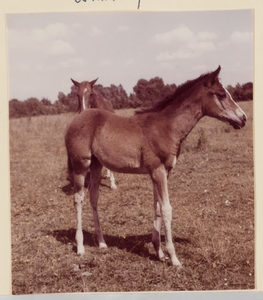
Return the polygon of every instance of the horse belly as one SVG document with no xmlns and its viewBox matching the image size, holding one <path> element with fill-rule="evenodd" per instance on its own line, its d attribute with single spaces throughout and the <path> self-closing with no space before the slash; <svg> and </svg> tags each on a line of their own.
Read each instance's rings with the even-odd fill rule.
<svg viewBox="0 0 263 300">
<path fill-rule="evenodd" d="M 147 173 L 147 169 L 142 165 L 141 158 L 141 153 L 139 145 L 136 143 L 127 141 L 125 138 L 115 138 L 113 139 L 107 139 L 109 138 L 95 140 L 93 144 L 93 153 L 105 167 L 115 172 L 126 173 L 139 173 L 137 174 Z"/>
</svg>

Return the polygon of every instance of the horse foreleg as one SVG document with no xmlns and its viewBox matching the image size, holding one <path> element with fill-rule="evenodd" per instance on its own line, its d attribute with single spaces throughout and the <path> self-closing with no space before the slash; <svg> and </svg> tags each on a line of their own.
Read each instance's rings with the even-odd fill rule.
<svg viewBox="0 0 263 300">
<path fill-rule="evenodd" d="M 91 164 L 90 171 L 90 181 L 89 185 L 90 201 L 92 207 L 94 220 L 95 227 L 95 231 L 96 235 L 99 245 L 100 248 L 104 248 L 107 247 L 106 243 L 103 236 L 102 230 L 100 226 L 99 218 L 98 213 L 97 206 L 99 195 L 99 187 L 101 180 L 101 174 L 102 166 L 98 160 L 94 157 Z"/>
<path fill-rule="evenodd" d="M 152 236 L 152 242 L 154 246 L 156 253 L 159 259 L 162 261 L 164 260 L 164 254 L 161 248 L 161 224 L 162 220 L 160 208 L 160 204 L 159 204 L 157 192 L 154 185 L 154 207 L 155 213 L 154 226 Z"/>
<path fill-rule="evenodd" d="M 76 233 L 75 237 L 77 245 L 77 254 L 79 255 L 83 255 L 85 251 L 83 243 L 82 221 L 82 209 L 84 197 L 84 186 L 85 176 L 80 174 L 74 174 L 74 205 L 76 213 L 76 219 L 77 223 L 76 228 Z"/>
<path fill-rule="evenodd" d="M 176 255 L 174 245 L 172 239 L 171 225 L 172 217 L 172 208 L 170 204 L 168 192 L 167 179 L 167 174 L 165 169 L 163 165 L 153 171 L 151 175 L 157 200 L 159 203 L 161 216 L 163 220 L 164 224 L 165 231 L 166 249 L 171 259 L 172 264 L 180 268 L 181 264 Z"/>
<path fill-rule="evenodd" d="M 110 178 L 110 180 L 111 186 L 110 184 L 111 188 L 112 189 L 117 189 L 117 187 L 115 183 L 115 179 L 113 174 L 108 168 L 107 171 L 106 177 Z"/>
</svg>

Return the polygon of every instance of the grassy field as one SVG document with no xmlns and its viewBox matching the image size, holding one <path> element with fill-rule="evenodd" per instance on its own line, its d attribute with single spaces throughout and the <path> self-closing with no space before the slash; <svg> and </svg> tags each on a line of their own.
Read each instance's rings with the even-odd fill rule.
<svg viewBox="0 0 263 300">
<path fill-rule="evenodd" d="M 75 233 L 75 216 L 73 202 L 72 188 L 67 178 L 67 161 L 64 143 L 64 133 L 74 114 L 36 117 L 10 120 L 11 201 L 12 205 L 12 266 L 13 294 L 87 292 L 216 290 L 254 289 L 254 185 L 253 162 L 253 102 L 239 104 L 248 115 L 248 123 L 242 130 L 237 130 L 214 119 L 203 118 L 183 143 L 180 158 L 169 179 L 169 190 L 173 213 L 172 229 L 177 255 L 183 265 L 183 269 L 179 271 L 168 262 L 159 262 L 156 258 L 151 239 L 154 214 L 152 188 L 149 176 L 141 175 L 114 174 L 119 188 L 115 191 L 109 190 L 109 179 L 103 178 L 100 188 L 99 210 L 101 222 L 108 249 L 99 249 L 95 240 L 93 220 L 88 198 L 85 198 L 83 217 L 84 243 L 86 252 L 83 257 L 76 256 Z M 134 112 L 130 110 L 121 110 L 117 114 L 128 115 Z"/>
</svg>

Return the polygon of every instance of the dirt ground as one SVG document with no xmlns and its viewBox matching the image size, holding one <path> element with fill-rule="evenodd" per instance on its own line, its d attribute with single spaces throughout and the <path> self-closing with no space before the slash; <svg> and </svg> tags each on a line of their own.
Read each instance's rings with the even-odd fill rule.
<svg viewBox="0 0 263 300">
<path fill-rule="evenodd" d="M 66 165 L 67 161 L 64 143 L 64 136 L 67 125 L 74 116 L 73 114 L 15 119 L 10 120 L 11 203 L 12 209 L 12 266 L 13 294 L 84 292 L 217 290 L 254 289 L 254 185 L 253 162 L 253 101 L 239 104 L 248 115 L 247 125 L 242 130 L 237 130 L 214 119 L 206 118 L 202 119 L 184 142 L 178 162 L 169 179 L 169 190 L 173 213 L 172 232 L 178 258 L 183 264 L 183 269 L 179 271 L 167 261 L 159 262 L 156 258 L 151 239 L 154 214 L 152 188 L 149 176 L 143 175 L 115 174 L 118 189 L 114 191 L 109 189 L 109 179 L 103 178 L 100 188 L 99 210 L 101 222 L 108 249 L 99 249 L 95 240 L 93 219 L 87 194 L 85 200 L 83 216 L 84 242 L 86 252 L 83 257 L 76 256 L 75 233 L 75 216 L 73 202 L 72 187 L 67 179 Z M 121 110 L 117 114 L 130 115 L 132 110 Z"/>
</svg>

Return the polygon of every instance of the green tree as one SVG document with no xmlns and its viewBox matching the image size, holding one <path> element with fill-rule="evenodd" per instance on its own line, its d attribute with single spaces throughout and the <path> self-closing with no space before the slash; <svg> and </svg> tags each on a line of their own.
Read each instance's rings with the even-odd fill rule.
<svg viewBox="0 0 263 300">
<path fill-rule="evenodd" d="M 43 103 L 43 105 L 47 106 L 51 106 L 52 105 L 51 101 L 46 98 L 44 98 L 39 102 Z"/>
<path fill-rule="evenodd" d="M 135 108 L 142 107 L 143 105 L 142 99 L 141 101 L 134 93 L 131 93 L 129 97 L 129 101 L 128 106 L 130 108 Z"/>
<path fill-rule="evenodd" d="M 157 102 L 170 95 L 175 91 L 176 87 L 176 85 L 165 85 L 162 79 L 158 77 L 154 77 L 148 81 L 145 79 L 140 79 L 134 87 L 133 89 L 134 93 L 135 96 L 142 101 L 144 107 L 145 106 L 151 106 L 155 104 Z"/>
<path fill-rule="evenodd" d="M 9 101 L 9 118 L 17 118 L 26 116 L 26 107 L 24 103 L 25 102 L 20 101 L 16 99 L 13 99 Z"/>
<path fill-rule="evenodd" d="M 110 87 L 104 87 L 100 84 L 94 86 L 95 91 L 100 94 L 112 103 L 114 109 L 118 109 L 125 108 L 129 107 L 129 100 L 128 96 L 126 92 L 121 84 L 117 86 L 113 84 L 110 85 Z"/>
<path fill-rule="evenodd" d="M 248 82 L 248 83 L 243 84 L 242 89 L 243 87 L 244 96 L 244 100 L 248 101 L 249 100 L 253 100 L 253 84 L 252 82 Z"/>
<path fill-rule="evenodd" d="M 38 98 L 32 97 L 24 101 L 24 105 L 26 106 L 26 116 L 33 116 L 42 115 L 46 113 L 46 110 L 44 104 L 37 99 Z"/>
<path fill-rule="evenodd" d="M 77 112 L 78 110 L 78 105 L 79 105 L 77 93 L 77 88 L 74 84 L 73 86 L 72 84 L 70 93 L 66 96 L 67 98 L 67 110 L 70 112 Z"/>
</svg>

